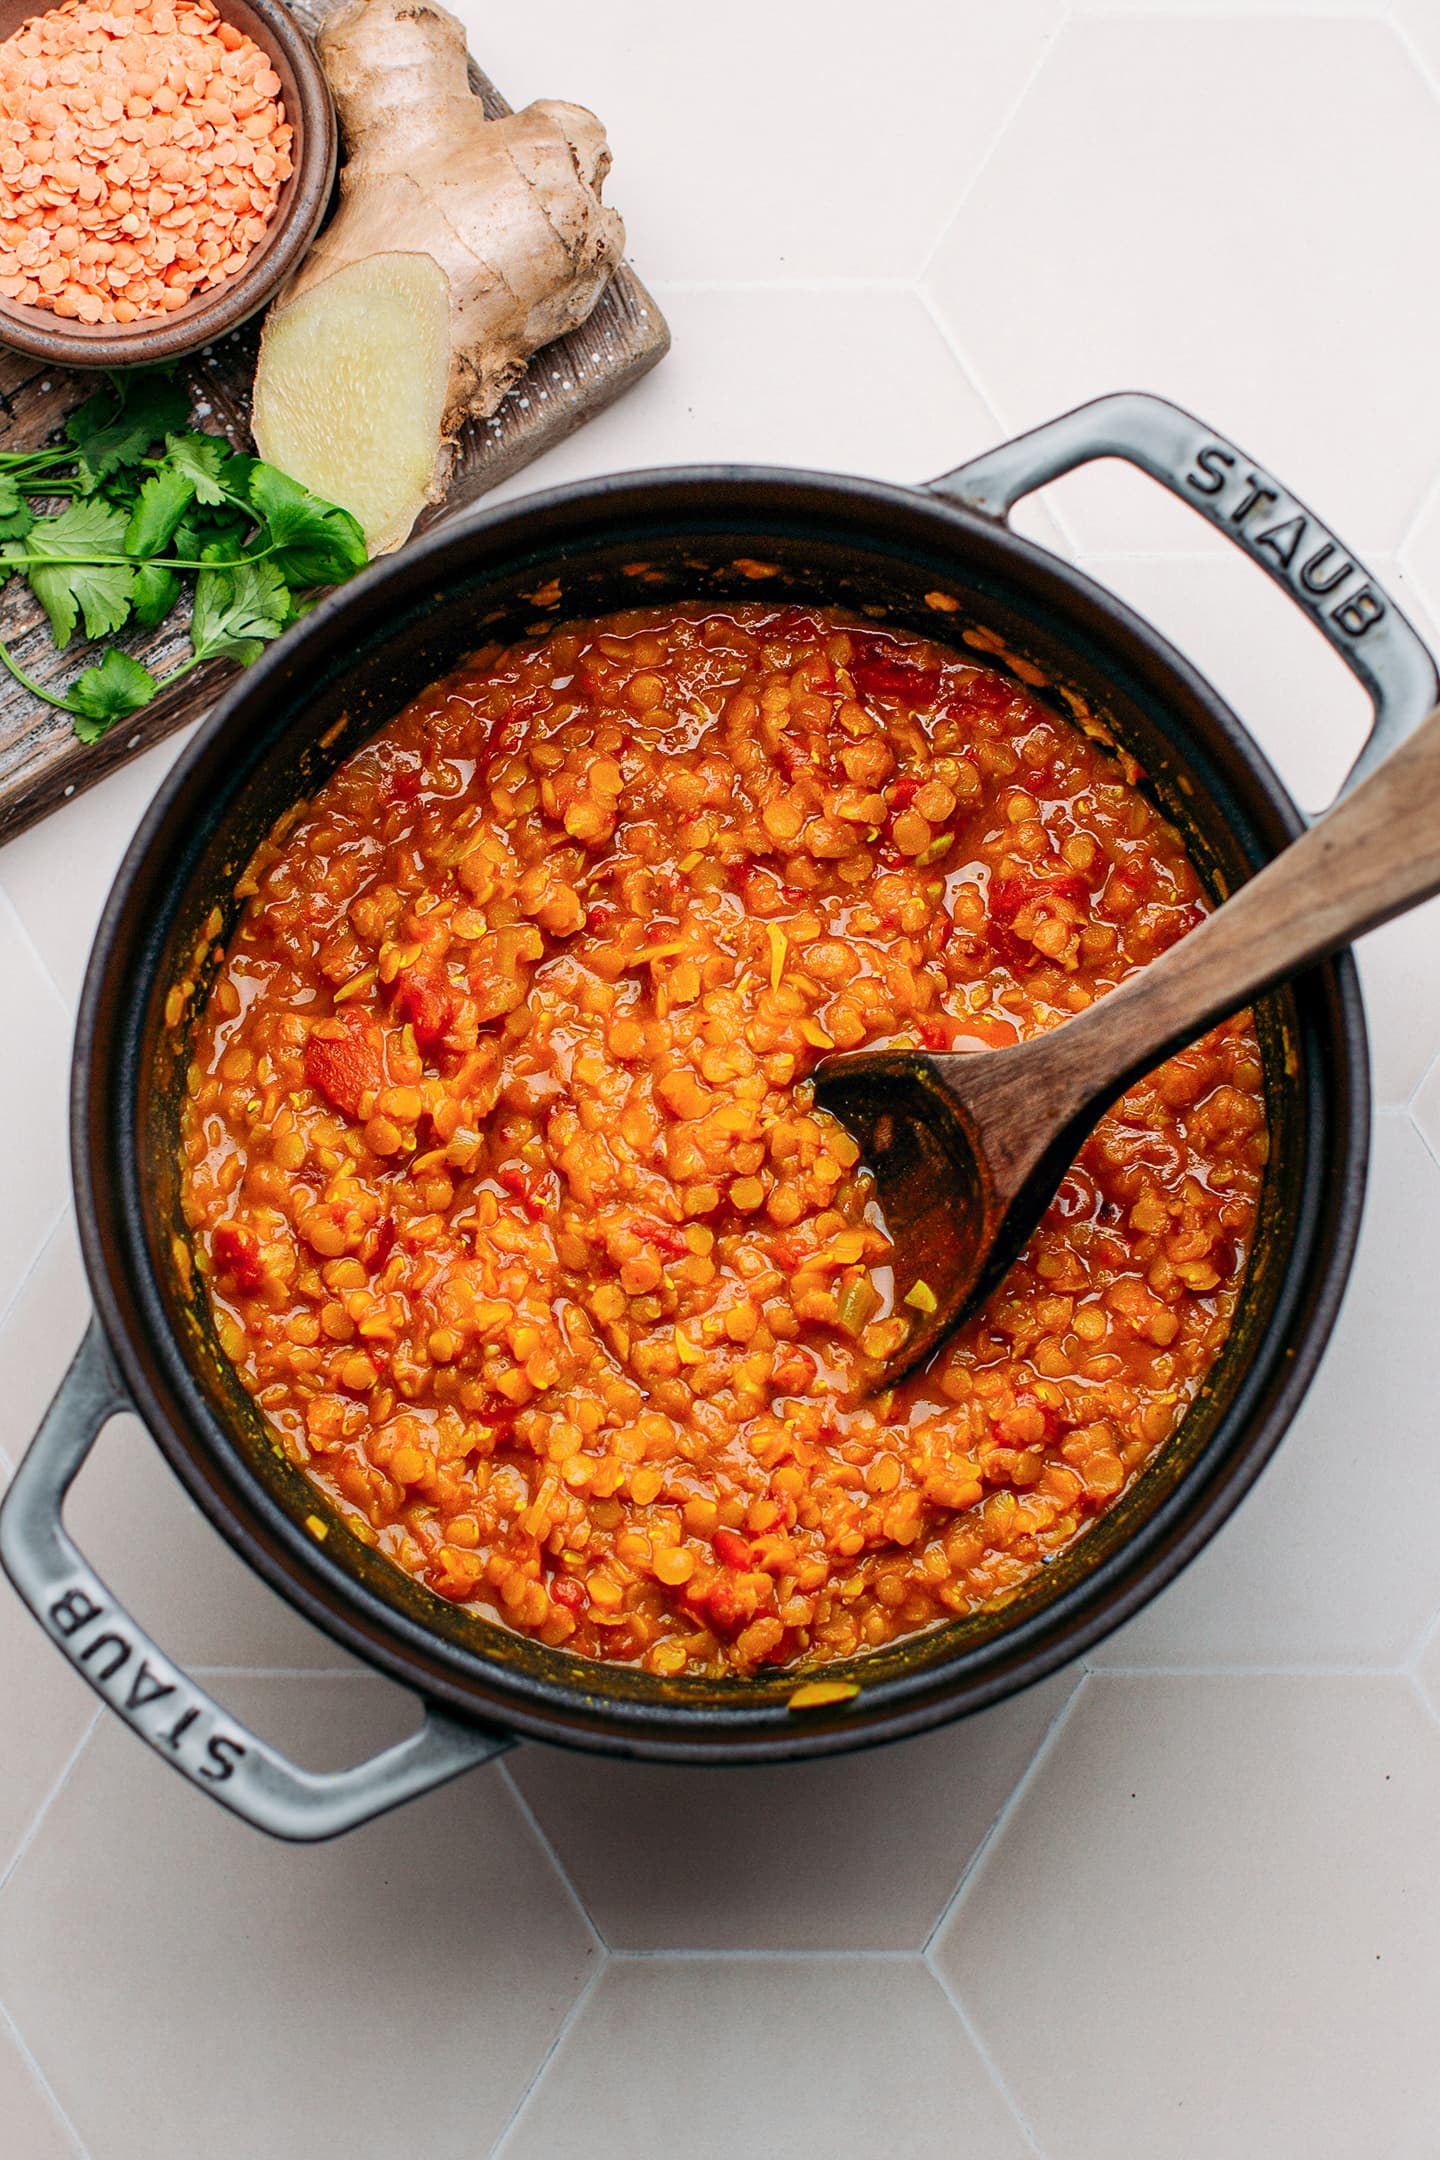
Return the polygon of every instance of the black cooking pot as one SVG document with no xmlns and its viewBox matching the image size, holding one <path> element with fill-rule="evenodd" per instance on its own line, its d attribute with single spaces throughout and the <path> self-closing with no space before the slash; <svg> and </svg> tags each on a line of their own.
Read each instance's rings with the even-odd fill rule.
<svg viewBox="0 0 1440 2160">
<path fill-rule="evenodd" d="M 1331 1328 L 1358 1232 L 1368 1141 L 1368 1061 L 1360 998 L 1348 956 L 1265 998 L 1258 1010 L 1273 1145 L 1256 1243 L 1229 1343 L 1177 1434 L 1114 1509 L 1009 1603 L 833 1668 L 861 1685 L 849 1703 L 792 1712 L 793 1676 L 668 1681 L 547 1648 L 447 1604 L 357 1541 L 280 1451 L 217 1345 L 202 1286 L 193 1281 L 178 1204 L 179 1116 L 192 1029 L 237 912 L 235 877 L 273 821 L 421 689 L 484 641 L 640 603 L 766 597 L 827 603 L 958 641 L 965 636 L 1093 730 L 1098 724 L 1134 753 L 1217 899 L 1289 842 L 1303 821 L 1234 714 L 1176 652 L 1110 595 L 1007 528 L 1005 514 L 1026 491 L 1095 456 L 1125 456 L 1189 501 L 1286 587 L 1368 688 L 1377 717 L 1359 772 L 1420 721 L 1440 692 L 1432 658 L 1372 577 L 1295 499 L 1223 438 L 1159 399 L 1125 394 L 1080 409 L 918 490 L 787 470 L 724 468 L 647 472 L 578 485 L 447 524 L 329 598 L 239 679 L 161 789 L 122 866 L 101 923 L 82 998 L 73 1077 L 72 1146 L 81 1234 L 98 1317 L 11 1486 L 0 1517 L 0 1556 L 17 1589 L 72 1664 L 160 1755 L 248 1821 L 291 1839 L 330 1836 L 530 1735 L 637 1758 L 736 1763 L 813 1756 L 916 1732 L 995 1701 L 1069 1659 L 1133 1612 L 1198 1550 L 1255 1477 L 1296 1410 Z M 356 1769 L 322 1777 L 293 1767 L 178 1670 L 118 1606 L 61 1527 L 61 1500 L 106 1418 L 137 1409 L 187 1489 L 237 1551 L 300 1611 L 360 1657 L 421 1693 L 428 1713 L 416 1736 Z"/>
</svg>

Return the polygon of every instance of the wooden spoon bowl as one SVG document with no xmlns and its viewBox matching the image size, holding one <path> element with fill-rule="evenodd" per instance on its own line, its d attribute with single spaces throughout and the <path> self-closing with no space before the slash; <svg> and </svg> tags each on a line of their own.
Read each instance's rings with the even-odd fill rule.
<svg viewBox="0 0 1440 2160">
<path fill-rule="evenodd" d="M 1438 706 L 1383 764 L 1179 943 L 1072 1019 L 1013 1047 L 966 1052 L 859 1051 L 825 1059 L 815 1074 L 816 1100 L 851 1129 L 875 1177 L 878 1200 L 891 1231 L 897 1310 L 915 1314 L 908 1338 L 883 1368 L 886 1387 L 920 1366 L 997 1285 L 1037 1226 L 1090 1131 L 1128 1086 L 1271 986 L 1440 890 L 1440 710 Z"/>
<path fill-rule="evenodd" d="M 282 189 L 274 217 L 239 272 L 216 287 L 197 293 L 176 312 L 131 323 L 89 325 L 0 297 L 0 342 L 64 369 L 144 366 L 178 359 L 225 335 L 270 301 L 298 266 L 326 214 L 335 178 L 338 150 L 337 126 L 328 84 L 307 35 L 279 0 L 214 0 L 218 14 L 264 49 L 281 82 L 285 114 L 293 129 L 292 172 Z M 0 0 L 0 41 L 44 9 L 22 0 Z"/>
</svg>

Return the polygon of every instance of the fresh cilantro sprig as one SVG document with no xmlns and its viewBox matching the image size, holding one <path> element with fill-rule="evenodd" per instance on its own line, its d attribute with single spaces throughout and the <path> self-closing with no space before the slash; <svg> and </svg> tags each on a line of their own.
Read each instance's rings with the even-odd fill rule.
<svg viewBox="0 0 1440 2160">
<path fill-rule="evenodd" d="M 363 533 L 351 514 L 314 496 L 278 470 L 232 449 L 225 438 L 189 427 L 186 393 L 162 373 L 119 375 L 68 418 L 63 442 L 38 451 L 0 454 L 0 581 L 22 574 L 44 608 L 56 647 L 66 647 L 80 622 L 89 640 L 111 637 L 129 622 L 148 629 L 162 621 L 181 598 L 183 576 L 194 576 L 190 658 L 159 679 L 133 657 L 112 646 L 61 695 L 34 680 L 0 641 L 0 663 L 36 696 L 73 716 L 76 736 L 91 743 L 203 661 L 223 657 L 247 666 L 303 610 L 302 594 L 342 582 L 366 563 Z"/>
</svg>

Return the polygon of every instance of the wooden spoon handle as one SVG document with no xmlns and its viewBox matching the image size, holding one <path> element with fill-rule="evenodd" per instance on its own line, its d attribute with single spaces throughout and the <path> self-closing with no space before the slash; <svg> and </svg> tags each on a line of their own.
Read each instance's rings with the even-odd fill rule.
<svg viewBox="0 0 1440 2160">
<path fill-rule="evenodd" d="M 1254 996 L 1440 890 L 1440 710 L 1438 705 L 1385 763 L 1164 955 L 1044 1040 L 1055 1046 L 1057 1082 L 1063 1076 L 1076 1103 L 1115 1094 L 1211 1026 L 1249 1003 Z"/>
</svg>

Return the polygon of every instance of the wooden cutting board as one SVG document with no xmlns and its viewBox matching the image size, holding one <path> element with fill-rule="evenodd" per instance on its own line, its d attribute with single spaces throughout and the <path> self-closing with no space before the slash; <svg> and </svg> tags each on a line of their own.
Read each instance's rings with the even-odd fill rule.
<svg viewBox="0 0 1440 2160">
<path fill-rule="evenodd" d="M 629 268 L 621 268 L 584 326 L 540 351 L 493 419 L 465 426 L 446 499 L 422 515 L 416 532 L 479 497 L 607 406 L 661 358 L 669 346 L 669 331 L 654 301 Z M 228 661 L 206 664 L 90 748 L 75 741 L 68 715 L 45 705 L 0 670 L 0 841 L 35 822 L 157 741 L 204 713 L 237 670 Z M 38 448 L 98 386 L 95 374 L 57 370 L 0 347 L 0 450 Z M 191 389 L 193 421 L 249 449 L 249 399 L 259 335 L 258 320 L 181 364 L 177 376 Z M 41 608 L 17 575 L 0 592 L 0 637 L 32 677 L 60 690 L 90 663 L 96 649 L 76 639 L 64 653 L 56 652 Z M 128 633 L 115 641 L 160 675 L 188 655 L 188 608 L 184 604 L 156 630 Z M 491 117 L 512 109 L 472 62 L 471 83 Z M 291 10 L 310 32 L 339 0 L 320 0 Z"/>
</svg>

